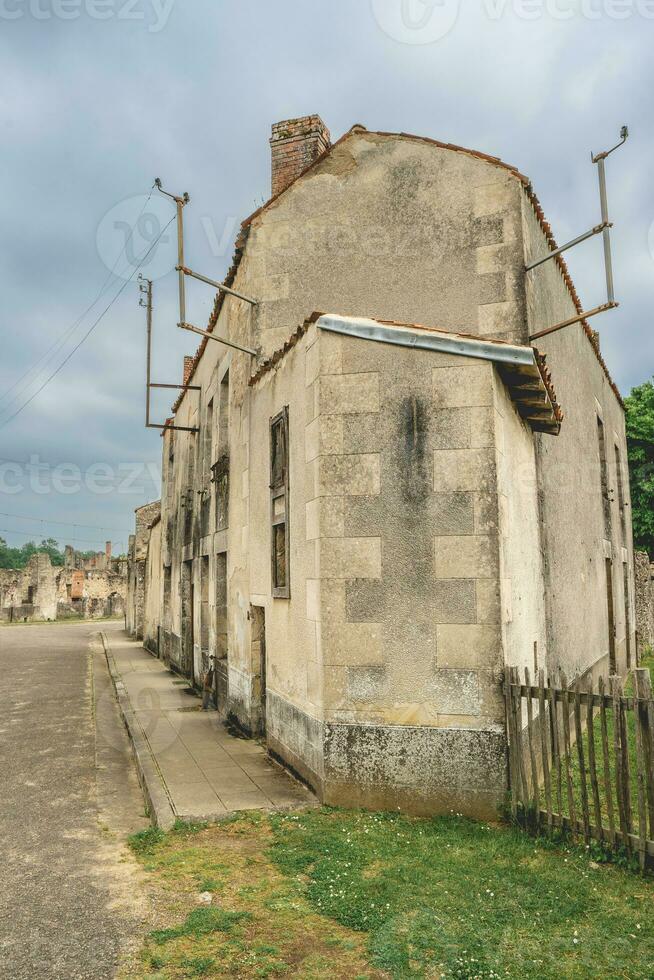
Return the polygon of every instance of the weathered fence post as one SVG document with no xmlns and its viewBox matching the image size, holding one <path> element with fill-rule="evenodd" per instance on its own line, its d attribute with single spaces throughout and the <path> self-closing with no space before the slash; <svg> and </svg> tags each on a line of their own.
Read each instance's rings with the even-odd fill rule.
<svg viewBox="0 0 654 980">
<path fill-rule="evenodd" d="M 548 720 L 545 704 L 545 691 L 544 672 L 542 668 L 538 671 L 538 691 L 540 734 L 541 752 L 545 798 L 547 814 L 547 828 L 551 832 L 553 825 L 551 784 L 550 776 L 549 753 Z"/>
<path fill-rule="evenodd" d="M 584 839 L 587 844 L 590 840 L 590 827 L 586 773 L 583 744 L 581 717 L 581 695 L 580 680 L 578 677 L 575 682 L 574 709 L 575 737 L 580 777 L 580 790 Z"/>
<path fill-rule="evenodd" d="M 605 682 L 603 676 L 599 677 L 598 686 L 601 700 L 600 707 L 600 719 L 603 761 L 604 788 L 605 792 L 609 829 L 610 842 L 614 846 L 616 841 L 612 782 L 611 777 L 608 732 L 606 705 Z"/>
<path fill-rule="evenodd" d="M 643 761 L 646 779 L 646 792 L 649 826 L 649 837 L 654 841 L 654 703 L 649 670 L 640 668 L 634 671 L 634 676 L 638 676 L 638 695 L 639 699 L 637 712 L 641 730 L 643 753 Z"/>
<path fill-rule="evenodd" d="M 650 673 L 645 669 L 635 669 L 633 673 L 634 687 L 634 712 L 637 772 L 638 826 L 638 846 L 639 860 L 641 871 L 645 871 L 646 863 L 647 825 L 646 798 L 647 794 L 647 776 L 644 743 L 648 737 L 647 726 L 643 724 L 643 714 L 641 710 L 642 688 L 644 684 L 644 677 Z"/>
<path fill-rule="evenodd" d="M 588 758 L 595 825 L 600 841 L 604 836 L 602 815 L 597 772 L 595 746 L 594 719 L 594 697 L 592 689 L 592 683 L 589 677 L 586 686 L 587 697 L 586 712 L 586 724 L 588 743 Z"/>
<path fill-rule="evenodd" d="M 504 673 L 504 689 L 506 712 L 506 723 L 509 764 L 509 776 L 511 796 L 511 810 L 512 818 L 516 821 L 517 813 L 517 807 L 519 799 L 518 774 L 516 750 L 512 688 L 511 684 L 512 678 L 512 668 L 507 667 Z"/>
<path fill-rule="evenodd" d="M 563 724 L 564 750 L 566 766 L 566 783 L 569 817 L 572 830 L 576 832 L 576 811 L 574 801 L 572 780 L 570 764 L 571 760 L 570 713 L 570 706 L 568 682 L 565 673 L 561 672 L 561 683 L 563 698 Z"/>
<path fill-rule="evenodd" d="M 531 693 L 531 682 L 529 668 L 525 666 L 525 682 L 527 690 L 527 715 L 528 723 L 527 727 L 529 752 L 532 783 L 532 796 L 535 809 L 536 824 L 540 826 L 540 802 L 539 783 L 537 766 L 533 740 L 533 709 Z"/>
<path fill-rule="evenodd" d="M 612 697 L 613 711 L 614 745 L 616 776 L 616 790 L 621 834 L 625 847 L 629 849 L 629 824 L 630 806 L 628 809 L 629 783 L 628 770 L 625 770 L 625 760 L 627 753 L 623 735 L 623 716 L 622 679 L 617 675 L 611 675 L 609 679 Z"/>
</svg>

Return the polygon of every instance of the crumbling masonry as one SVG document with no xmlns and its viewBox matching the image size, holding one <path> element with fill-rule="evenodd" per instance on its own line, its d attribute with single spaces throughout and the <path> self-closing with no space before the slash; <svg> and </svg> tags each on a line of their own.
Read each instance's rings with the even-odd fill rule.
<svg viewBox="0 0 654 980">
<path fill-rule="evenodd" d="M 19 622 L 42 620 L 49 621 L 68 618 L 99 618 L 123 615 L 127 586 L 127 560 L 111 558 L 111 545 L 108 541 L 105 551 L 89 557 L 84 557 L 68 545 L 65 549 L 64 566 L 53 566 L 47 553 L 37 553 L 31 558 L 24 569 L 0 569 L 0 621 Z"/>
</svg>

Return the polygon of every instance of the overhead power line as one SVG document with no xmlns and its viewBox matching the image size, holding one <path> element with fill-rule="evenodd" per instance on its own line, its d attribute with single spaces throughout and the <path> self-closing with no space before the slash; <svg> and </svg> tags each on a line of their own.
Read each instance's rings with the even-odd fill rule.
<svg viewBox="0 0 654 980">
<path fill-rule="evenodd" d="M 43 360 L 46 364 L 51 359 L 49 355 L 57 351 L 75 331 L 84 318 L 96 304 L 104 293 L 114 275 L 116 267 L 132 238 L 135 228 L 151 197 L 155 184 L 153 183 L 146 199 L 113 266 L 95 298 L 85 310 L 35 362 L 0 396 L 0 403 L 4 401 L 10 393 L 16 389 L 20 383 L 32 373 Z M 18 396 L 14 396 L 9 402 L 10 405 L 17 400 Z M 29 384 L 33 384 L 34 379 Z"/>
<path fill-rule="evenodd" d="M 9 534 L 29 537 L 33 537 L 33 532 L 17 531 L 0 528 L 0 534 Z M 68 538 L 65 543 L 69 541 L 77 543 L 84 543 L 88 544 L 105 545 L 104 541 L 74 538 Z M 115 543 L 112 539 L 112 543 L 123 544 L 122 539 L 116 539 Z M 52 539 L 59 542 L 59 537 Z"/>
<path fill-rule="evenodd" d="M 41 518 L 29 517 L 25 515 L 19 515 L 10 513 L 0 512 L 0 516 L 6 516 L 15 519 L 27 520 L 49 525 L 68 526 L 79 528 L 95 529 L 114 532 L 122 534 L 128 534 L 132 532 L 124 529 L 120 529 L 95 525 L 88 525 L 77 522 L 53 521 L 48 521 Z"/>
<path fill-rule="evenodd" d="M 138 270 L 176 216 L 173 215 L 135 267 L 130 277 L 126 280 L 107 306 L 97 318 L 80 340 L 72 349 L 60 364 L 30 397 L 12 414 L 0 424 L 0 428 L 3 428 L 19 415 L 62 369 L 68 362 L 74 354 L 90 335 L 131 281 Z"/>
</svg>

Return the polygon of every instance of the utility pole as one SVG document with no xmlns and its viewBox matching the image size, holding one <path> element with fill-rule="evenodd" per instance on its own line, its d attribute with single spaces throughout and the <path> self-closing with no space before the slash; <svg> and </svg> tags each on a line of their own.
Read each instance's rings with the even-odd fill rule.
<svg viewBox="0 0 654 980">
<path fill-rule="evenodd" d="M 200 386 L 195 385 L 181 384 L 156 383 L 151 381 L 152 317 L 152 281 L 139 274 L 138 278 L 140 294 L 139 305 L 146 309 L 146 394 L 145 423 L 146 427 L 167 430 L 174 430 L 195 432 L 199 431 L 198 427 L 151 423 L 150 418 L 150 398 L 152 389 L 179 389 L 185 391 L 201 391 Z"/>
<path fill-rule="evenodd" d="M 139 291 L 142 294 L 139 299 L 139 305 L 146 308 L 147 339 L 146 354 L 146 401 L 145 422 L 147 428 L 150 424 L 150 393 L 151 381 L 150 376 L 151 354 L 152 314 L 152 281 L 145 278 L 139 273 Z M 144 302 L 143 293 L 147 297 Z"/>
</svg>

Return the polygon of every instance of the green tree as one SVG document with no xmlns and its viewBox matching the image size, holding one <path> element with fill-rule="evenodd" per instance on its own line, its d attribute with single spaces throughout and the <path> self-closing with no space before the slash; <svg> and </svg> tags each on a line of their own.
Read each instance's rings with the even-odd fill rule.
<svg viewBox="0 0 654 980">
<path fill-rule="evenodd" d="M 52 538 L 42 539 L 41 544 L 36 544 L 33 540 L 19 547 L 9 547 L 5 539 L 0 538 L 0 568 L 20 569 L 25 567 L 32 556 L 40 551 L 48 554 L 53 565 L 62 566 L 64 562 L 64 553 L 59 549 L 58 542 Z"/>
<path fill-rule="evenodd" d="M 648 553 L 651 559 L 654 559 L 654 382 L 648 381 L 633 389 L 630 395 L 625 399 L 626 409 L 626 424 L 632 505 L 632 515 L 635 547 Z"/>
</svg>

